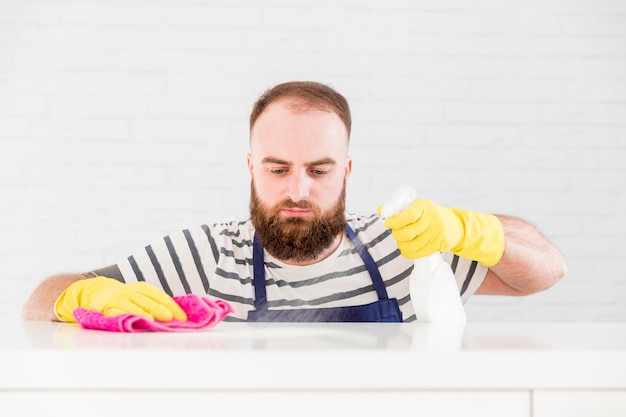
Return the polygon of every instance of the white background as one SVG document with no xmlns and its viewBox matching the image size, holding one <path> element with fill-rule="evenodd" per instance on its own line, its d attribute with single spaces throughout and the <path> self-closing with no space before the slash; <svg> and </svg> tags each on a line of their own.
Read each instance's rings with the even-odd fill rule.
<svg viewBox="0 0 626 417">
<path fill-rule="evenodd" d="M 474 297 L 467 305 L 469 321 L 626 321 L 626 290 L 624 267 L 626 242 L 626 2 L 619 0 L 305 0 L 215 1 L 187 0 L 61 1 L 0 0 L 0 315 L 17 315 L 30 291 L 45 277 L 60 272 L 80 272 L 105 266 L 175 229 L 246 216 L 250 186 L 244 158 L 248 148 L 248 118 L 252 102 L 268 87 L 287 80 L 314 80 L 329 84 L 349 98 L 353 113 L 352 155 L 355 167 L 348 188 L 349 210 L 372 213 L 398 184 L 408 182 L 439 204 L 520 216 L 532 222 L 562 250 L 570 267 L 567 277 L 548 291 L 524 298 Z"/>
</svg>

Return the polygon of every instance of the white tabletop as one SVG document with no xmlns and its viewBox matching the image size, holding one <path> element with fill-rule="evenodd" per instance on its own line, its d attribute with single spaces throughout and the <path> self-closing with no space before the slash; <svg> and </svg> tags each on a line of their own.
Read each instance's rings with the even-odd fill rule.
<svg viewBox="0 0 626 417">
<path fill-rule="evenodd" d="M 261 386 L 267 389 L 497 389 L 626 389 L 626 323 L 570 323 L 486 324 L 472 323 L 459 327 L 442 325 L 410 324 L 309 323 L 301 324 L 221 323 L 209 330 L 185 333 L 117 333 L 83 329 L 74 324 L 43 322 L 19 322 L 8 325 L 0 341 L 0 389 L 255 389 Z"/>
</svg>

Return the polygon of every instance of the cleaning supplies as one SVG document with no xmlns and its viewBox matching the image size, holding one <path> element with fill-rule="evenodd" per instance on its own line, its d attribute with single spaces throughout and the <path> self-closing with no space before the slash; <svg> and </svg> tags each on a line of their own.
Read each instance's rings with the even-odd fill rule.
<svg viewBox="0 0 626 417">
<path fill-rule="evenodd" d="M 174 332 L 205 330 L 213 327 L 220 323 L 226 316 L 234 311 L 232 306 L 226 300 L 216 299 L 212 300 L 207 297 L 193 294 L 188 294 L 173 297 L 173 301 L 178 304 L 187 315 L 186 322 L 175 319 L 168 322 L 160 322 L 135 314 L 125 313 L 114 316 L 106 316 L 98 310 L 88 310 L 80 307 L 74 310 L 73 314 L 76 320 L 83 328 L 119 332 L 144 332 L 151 331 Z"/>
<path fill-rule="evenodd" d="M 440 252 L 436 252 L 431 255 L 414 260 L 414 266 L 409 283 L 410 296 L 418 322 L 435 323 L 454 323 L 458 324 L 466 322 L 466 315 L 463 307 L 455 277 L 450 267 L 445 261 Z M 410 185 L 403 185 L 397 189 L 383 205 L 380 212 L 383 217 L 388 217 L 401 212 L 411 205 L 418 197 L 416 192 Z"/>
</svg>

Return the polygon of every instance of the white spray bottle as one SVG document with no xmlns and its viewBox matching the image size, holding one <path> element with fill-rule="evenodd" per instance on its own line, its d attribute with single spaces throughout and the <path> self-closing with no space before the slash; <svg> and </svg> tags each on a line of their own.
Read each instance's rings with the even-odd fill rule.
<svg viewBox="0 0 626 417">
<path fill-rule="evenodd" d="M 455 277 L 450 267 L 445 261 L 441 253 L 436 252 L 432 255 L 414 260 L 414 268 L 409 283 L 410 296 L 418 322 L 431 323 L 466 324 L 466 315 L 463 307 Z M 417 197 L 416 191 L 410 185 L 403 185 L 397 189 L 383 205 L 381 211 L 382 217 L 387 217 L 400 212 L 409 207 Z"/>
</svg>

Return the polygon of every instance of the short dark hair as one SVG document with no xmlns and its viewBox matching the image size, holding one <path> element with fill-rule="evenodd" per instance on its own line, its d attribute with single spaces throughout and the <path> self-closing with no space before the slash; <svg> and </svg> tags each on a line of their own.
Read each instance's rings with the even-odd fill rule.
<svg viewBox="0 0 626 417">
<path fill-rule="evenodd" d="M 349 139 L 351 130 L 351 115 L 349 105 L 345 97 L 329 86 L 317 82 L 309 81 L 293 81 L 279 84 L 265 91 L 258 99 L 254 105 L 250 117 L 250 131 L 251 131 L 257 119 L 267 107 L 271 103 L 284 98 L 294 99 L 297 105 L 309 106 L 323 110 L 332 111 L 338 115 L 346 127 Z"/>
</svg>

